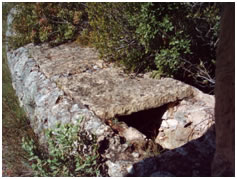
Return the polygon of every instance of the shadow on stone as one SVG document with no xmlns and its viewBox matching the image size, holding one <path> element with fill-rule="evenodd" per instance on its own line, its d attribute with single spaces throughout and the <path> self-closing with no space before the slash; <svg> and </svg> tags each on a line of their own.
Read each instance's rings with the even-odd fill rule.
<svg viewBox="0 0 237 179">
<path fill-rule="evenodd" d="M 147 158 L 133 165 L 133 169 L 131 173 L 126 176 L 137 176 L 142 177 L 146 176 L 161 177 L 167 176 L 168 177 L 172 176 L 181 177 L 206 177 L 211 176 L 211 164 L 214 156 L 215 150 L 215 135 L 214 124 L 203 136 L 186 144 L 181 147 L 165 152 L 157 157 L 153 157 Z"/>
<path fill-rule="evenodd" d="M 105 139 L 99 142 L 99 147 L 98 151 L 100 154 L 104 154 L 106 149 L 110 148 L 109 147 L 109 140 Z"/>
<path fill-rule="evenodd" d="M 155 108 L 141 111 L 130 114 L 132 115 L 121 116 L 117 116 L 117 120 L 125 122 L 129 127 L 132 127 L 136 129 L 145 135 L 148 139 L 153 139 L 153 141 L 158 134 L 160 126 L 162 121 L 162 117 L 168 107 L 168 104 L 167 104 L 157 108 Z"/>
</svg>

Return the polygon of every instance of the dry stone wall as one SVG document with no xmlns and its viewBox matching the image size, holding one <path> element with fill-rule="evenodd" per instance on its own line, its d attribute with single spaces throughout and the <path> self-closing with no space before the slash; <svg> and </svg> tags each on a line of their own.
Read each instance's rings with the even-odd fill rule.
<svg viewBox="0 0 237 179">
<path fill-rule="evenodd" d="M 120 155 L 128 146 L 120 143 L 120 137 L 115 135 L 111 129 L 83 105 L 76 103 L 61 90 L 57 86 L 54 82 L 49 79 L 40 71 L 40 67 L 33 58 L 30 58 L 29 49 L 34 46 L 30 44 L 25 47 L 22 47 L 12 52 L 8 52 L 8 61 L 12 76 L 12 83 L 21 104 L 25 110 L 30 120 L 31 125 L 35 132 L 39 137 L 40 142 L 43 146 L 45 142 L 44 130 L 48 128 L 53 128 L 57 122 L 66 123 L 75 123 L 81 116 L 84 119 L 80 126 L 88 133 L 96 135 L 98 139 L 98 143 L 102 143 L 107 140 L 108 148 L 104 154 L 112 160 L 116 160 L 114 158 L 116 154 Z M 108 169 L 111 176 L 122 176 L 124 172 L 122 167 L 121 167 L 115 171 L 113 167 Z M 128 164 L 132 164 L 131 161 L 127 161 Z M 111 166 L 113 166 L 113 162 L 111 160 Z M 118 158 L 117 162 L 119 162 Z"/>
<path fill-rule="evenodd" d="M 179 173 L 175 173 L 159 170 L 158 165 L 162 165 L 163 160 L 153 163 L 146 162 L 154 159 L 146 159 L 147 157 L 154 156 L 159 152 L 160 145 L 165 149 L 172 149 L 177 148 L 180 150 L 173 150 L 168 154 L 162 154 L 161 158 L 172 156 L 176 156 L 177 152 L 184 151 L 182 155 L 186 157 L 192 147 L 185 147 L 186 142 L 196 139 L 205 134 L 209 127 L 214 123 L 213 120 L 214 97 L 203 93 L 196 89 L 179 81 L 168 78 L 157 80 L 142 76 L 129 75 L 124 73 L 122 68 L 114 67 L 114 65 L 105 61 L 99 60 L 97 52 L 91 48 L 82 48 L 73 43 L 51 48 L 46 44 L 42 44 L 38 46 L 30 44 L 15 50 L 9 50 L 7 54 L 8 62 L 12 78 L 12 83 L 21 104 L 25 110 L 30 121 L 32 127 L 39 138 L 40 143 L 44 145 L 46 141 L 44 131 L 48 128 L 54 128 L 58 122 L 65 123 L 75 123 L 82 118 L 81 127 L 86 134 L 91 135 L 96 135 L 100 154 L 105 160 L 108 176 L 146 176 L 169 175 L 179 176 Z M 207 142 L 213 138 L 207 136 L 208 140 L 201 140 L 199 146 L 203 142 L 208 145 L 198 154 L 201 158 L 205 157 L 211 160 L 212 155 L 209 154 L 214 151 L 213 142 Z M 151 129 L 153 134 L 153 140 L 151 135 L 146 135 Z M 197 161 L 196 159 L 188 161 L 191 163 Z M 195 172 L 191 172 L 190 175 L 196 176 Z M 203 121 L 206 122 L 201 125 L 198 124 Z M 180 134 L 178 137 L 177 130 Z"/>
<path fill-rule="evenodd" d="M 81 48 L 72 44 L 63 45 L 52 49 L 45 44 L 41 46 L 35 46 L 29 43 L 28 45 L 7 53 L 9 66 L 12 76 L 12 82 L 21 103 L 30 119 L 31 125 L 43 145 L 45 141 L 44 131 L 48 128 L 54 128 L 57 122 L 66 123 L 74 123 L 82 117 L 84 119 L 81 125 L 83 129 L 88 135 L 92 134 L 96 135 L 102 152 L 102 156 L 105 158 L 109 176 L 124 176 L 134 173 L 133 165 L 158 152 L 158 146 L 155 141 L 164 148 L 170 149 L 179 147 L 191 140 L 200 137 L 207 131 L 208 127 L 205 122 L 204 128 L 197 127 L 196 136 L 185 141 L 178 142 L 177 137 L 189 137 L 190 133 L 191 127 L 185 127 L 186 123 L 190 123 L 196 126 L 199 120 L 206 120 L 210 125 L 213 124 L 213 118 L 205 118 L 208 114 L 213 112 L 214 100 L 212 96 L 205 95 L 198 90 L 192 87 L 172 79 L 167 79 L 157 80 L 146 78 L 130 76 L 122 73 L 121 69 L 114 68 L 109 64 L 105 64 L 101 61 L 97 62 L 95 56 L 90 55 L 94 53 L 93 49 L 85 48 Z M 159 107 L 169 103 L 159 119 L 156 115 L 150 116 L 153 120 L 162 122 L 158 134 L 154 142 L 133 126 L 121 121 L 116 122 L 112 118 L 117 116 L 138 113 L 146 109 L 152 108 L 159 111 Z M 191 113 L 183 127 L 178 125 L 166 127 L 165 123 L 174 123 L 177 118 L 177 113 L 185 110 Z M 201 115 L 200 111 L 205 112 L 201 118 L 191 112 L 196 110 Z M 170 110 L 175 111 L 174 119 L 170 119 L 173 115 L 168 115 Z M 131 117 L 130 121 L 137 123 L 136 119 Z M 146 123 L 149 123 L 149 117 L 145 116 Z M 115 80 L 108 76 L 110 71 Z M 81 61 L 85 56 L 89 58 L 89 54 L 91 58 Z M 167 140 L 158 141 L 166 136 Z M 186 113 L 182 113 L 184 122 Z M 104 67 L 106 73 L 100 76 L 103 72 Z M 93 69 L 98 72 L 93 75 Z M 210 109 L 206 114 L 204 109 Z M 180 136 L 176 135 L 177 131 L 180 132 Z M 103 99 L 101 102 L 99 96 Z M 126 91 L 120 93 L 121 90 Z"/>
</svg>

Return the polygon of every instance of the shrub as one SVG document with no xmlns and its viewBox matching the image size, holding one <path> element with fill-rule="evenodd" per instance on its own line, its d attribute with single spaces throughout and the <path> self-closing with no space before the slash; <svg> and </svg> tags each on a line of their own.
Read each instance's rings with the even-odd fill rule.
<svg viewBox="0 0 237 179">
<path fill-rule="evenodd" d="M 145 3 L 142 7 L 139 15 L 135 17 L 134 23 L 138 22 L 136 32 L 138 39 L 140 39 L 139 43 L 143 45 L 145 49 L 145 53 L 150 55 L 148 56 L 153 59 L 156 65 L 156 67 L 159 73 L 166 76 L 170 76 L 174 75 L 177 71 L 180 64 L 179 58 L 185 54 L 190 54 L 190 44 L 189 35 L 185 32 L 184 23 L 184 18 L 187 13 L 186 3 Z"/>
<path fill-rule="evenodd" d="M 46 133 L 48 148 L 48 152 L 46 153 L 42 152 L 37 146 L 32 139 L 23 139 L 22 144 L 23 149 L 26 150 L 30 157 L 30 161 L 32 162 L 31 168 L 35 171 L 35 176 L 96 176 L 100 176 L 100 157 L 97 151 L 98 150 L 95 136 L 91 136 L 84 133 L 85 132 L 80 131 L 80 127 L 79 123 L 75 125 L 71 124 L 63 124 L 58 123 L 55 129 L 47 129 Z"/>
<path fill-rule="evenodd" d="M 91 37 L 92 43 L 99 51 L 101 56 L 109 60 L 116 61 L 125 65 L 129 71 L 133 71 L 138 73 L 153 70 L 157 76 L 169 76 L 196 83 L 199 87 L 203 85 L 213 88 L 215 63 L 215 50 L 217 42 L 217 38 L 219 27 L 220 12 L 221 6 L 217 3 L 150 3 L 93 3 L 89 4 L 87 9 L 89 18 L 89 22 L 91 26 Z"/>
<path fill-rule="evenodd" d="M 129 17 L 137 15 L 139 8 L 140 10 L 141 3 L 88 3 L 88 9 L 87 7 L 89 21 L 91 29 L 90 33 L 91 35 L 91 43 L 99 50 L 100 56 L 108 60 L 117 62 L 126 66 L 128 69 L 133 71 L 138 69 L 145 61 L 141 59 L 143 59 L 142 47 L 139 43 L 135 33 L 136 27 L 131 24 Z"/>
<path fill-rule="evenodd" d="M 61 44 L 71 40 L 75 40 L 77 36 L 87 25 L 87 15 L 86 15 L 84 3 L 69 3 L 65 2 L 61 3 L 45 3 L 39 2 L 37 3 L 17 3 L 16 8 L 18 12 L 15 16 L 13 23 L 13 27 L 17 33 L 17 35 L 14 40 L 15 44 L 14 45 L 15 48 L 23 45 L 30 42 L 37 44 L 44 42 L 49 42 L 52 46 Z"/>
<path fill-rule="evenodd" d="M 192 54 L 180 60 L 182 61 L 181 68 L 182 72 L 180 76 L 186 74 L 185 77 L 194 84 L 198 87 L 206 92 L 213 93 L 215 82 L 215 65 L 216 55 L 215 51 L 219 40 L 218 38 L 220 23 L 220 15 L 223 8 L 223 3 L 190 3 L 188 4 L 190 11 L 187 16 L 187 20 L 188 34 L 192 34 L 190 36 L 191 44 L 191 48 Z"/>
</svg>

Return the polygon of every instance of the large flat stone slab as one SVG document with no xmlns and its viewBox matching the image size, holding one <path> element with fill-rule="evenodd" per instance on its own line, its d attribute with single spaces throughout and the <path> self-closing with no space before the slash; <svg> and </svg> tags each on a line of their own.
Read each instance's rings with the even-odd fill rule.
<svg viewBox="0 0 237 179">
<path fill-rule="evenodd" d="M 104 62 L 98 58 L 98 55 L 93 48 L 82 48 L 77 45 L 72 43 L 53 48 L 50 48 L 46 45 L 31 48 L 31 55 L 37 62 L 41 70 L 48 78 L 53 80 L 65 93 L 79 103 L 81 103 L 86 106 L 91 110 L 99 117 L 103 119 L 108 119 L 123 115 L 128 115 L 132 113 L 148 109 L 156 108 L 168 103 L 176 101 L 192 95 L 192 87 L 174 79 L 166 78 L 159 80 L 134 76 L 125 74 L 121 68 L 115 67 L 111 64 Z"/>
</svg>

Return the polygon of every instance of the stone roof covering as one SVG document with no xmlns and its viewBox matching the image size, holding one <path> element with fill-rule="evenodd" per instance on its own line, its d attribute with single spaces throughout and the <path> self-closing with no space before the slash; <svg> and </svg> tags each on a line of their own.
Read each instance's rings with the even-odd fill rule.
<svg viewBox="0 0 237 179">
<path fill-rule="evenodd" d="M 165 104 L 179 100 L 189 96 L 192 94 L 192 87 L 179 81 L 174 80 L 170 78 L 166 78 L 159 80 L 148 78 L 138 77 L 134 75 L 128 75 L 124 73 L 122 69 L 114 66 L 99 59 L 96 51 L 92 48 L 83 48 L 74 43 L 70 44 L 62 45 L 58 47 L 50 48 L 46 45 L 38 47 L 31 48 L 31 55 L 37 62 L 41 70 L 49 79 L 53 79 L 63 90 L 68 95 L 73 98 L 77 102 L 81 102 L 96 114 L 99 118 L 108 119 L 122 115 L 126 115 L 143 110 L 155 108 L 159 107 Z"/>
</svg>

